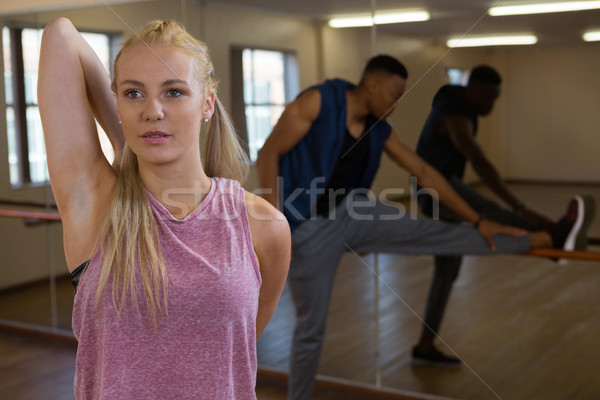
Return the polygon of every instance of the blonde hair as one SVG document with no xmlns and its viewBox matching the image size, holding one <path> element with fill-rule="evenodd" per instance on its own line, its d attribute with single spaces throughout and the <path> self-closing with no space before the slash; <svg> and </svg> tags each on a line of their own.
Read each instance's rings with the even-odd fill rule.
<svg viewBox="0 0 600 400">
<path fill-rule="evenodd" d="M 103 257 L 102 269 L 96 296 L 96 305 L 112 276 L 112 302 L 119 315 L 129 295 L 139 312 L 135 282 L 141 279 L 147 314 L 156 326 L 158 314 L 167 314 L 167 266 L 164 259 L 153 214 L 147 194 L 139 174 L 137 157 L 129 147 L 125 146 L 119 173 L 111 204 L 99 233 L 95 252 L 100 251 Z M 246 153 L 240 145 L 229 116 L 217 97 L 211 122 L 203 124 L 205 142 L 202 146 L 202 159 L 205 172 L 209 177 L 222 177 L 244 181 L 247 175 L 248 163 Z M 183 26 L 171 20 L 163 21 L 152 21 L 124 43 L 114 62 L 114 78 L 117 74 L 120 57 L 128 48 L 138 45 L 153 46 L 170 45 L 182 50 L 196 59 L 196 68 L 199 80 L 204 87 L 203 97 L 215 92 L 218 84 L 206 45 L 192 37 Z M 136 276 L 136 262 L 140 267 Z M 112 87 L 114 92 L 115 84 L 113 79 Z"/>
</svg>

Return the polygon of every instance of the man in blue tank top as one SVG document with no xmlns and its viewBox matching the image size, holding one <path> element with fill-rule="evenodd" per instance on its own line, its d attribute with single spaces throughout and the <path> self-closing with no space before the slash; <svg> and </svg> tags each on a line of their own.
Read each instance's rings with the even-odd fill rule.
<svg viewBox="0 0 600 400">
<path fill-rule="evenodd" d="M 497 170 L 489 160 L 475 139 L 478 126 L 478 117 L 490 114 L 500 93 L 501 78 L 498 72 L 490 66 L 481 65 L 472 69 L 467 86 L 445 85 L 435 95 L 430 113 L 425 121 L 417 146 L 416 153 L 441 173 L 449 181 L 453 188 L 472 208 L 485 217 L 497 222 L 531 231 L 555 229 L 555 224 L 547 218 L 527 208 L 521 200 L 508 189 Z M 419 342 L 413 349 L 412 364 L 446 367 L 460 366 L 460 359 L 446 355 L 439 351 L 434 344 L 453 283 L 458 275 L 462 259 L 461 255 L 436 255 L 434 276 L 428 297 L 423 328 Z M 467 161 L 471 163 L 472 167 L 479 177 L 509 208 L 504 208 L 483 196 L 477 191 L 462 181 Z M 431 217 L 438 213 L 440 219 L 451 222 L 461 222 L 462 218 L 441 204 L 437 210 L 437 202 L 423 191 L 419 191 L 418 201 L 424 214 Z M 584 197 L 586 209 L 585 221 L 590 221 L 593 214 L 593 202 Z"/>
<path fill-rule="evenodd" d="M 265 198 L 284 212 L 292 230 L 292 258 L 288 278 L 288 283 L 296 311 L 296 322 L 291 353 L 288 398 L 295 400 L 311 400 L 318 366 L 330 298 L 338 263 L 345 252 L 363 253 L 378 252 L 413 254 L 464 254 L 517 253 L 526 251 L 532 246 L 549 246 L 561 244 L 573 225 L 567 220 L 560 234 L 552 236 L 545 232 L 531 234 L 484 219 L 456 194 L 443 176 L 402 143 L 385 118 L 393 111 L 404 90 L 408 74 L 404 66 L 392 56 L 380 55 L 368 61 L 358 86 L 341 79 L 329 80 L 306 90 L 287 106 L 259 154 L 257 162 L 258 177 Z M 417 177 L 424 186 L 435 189 L 439 194 L 439 200 L 473 226 L 467 226 L 414 217 L 400 209 L 368 196 L 369 189 L 375 176 L 383 151 L 401 167 Z"/>
</svg>

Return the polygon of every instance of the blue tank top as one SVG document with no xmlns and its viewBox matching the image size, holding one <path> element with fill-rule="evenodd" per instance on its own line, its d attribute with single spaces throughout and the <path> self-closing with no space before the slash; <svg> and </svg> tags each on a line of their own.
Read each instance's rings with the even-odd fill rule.
<svg viewBox="0 0 600 400">
<path fill-rule="evenodd" d="M 279 168 L 283 186 L 281 201 L 283 212 L 293 230 L 303 222 L 311 218 L 311 213 L 315 208 L 320 195 L 325 192 L 342 152 L 346 129 L 346 92 L 356 87 L 351 83 L 338 78 L 313 87 L 319 89 L 321 96 L 321 108 L 318 116 L 307 133 L 297 145 L 279 159 Z M 379 166 L 385 142 L 391 133 L 391 127 L 386 121 L 380 120 L 372 116 L 367 116 L 366 129 L 369 148 L 361 168 L 357 173 L 356 188 L 370 188 Z"/>
</svg>

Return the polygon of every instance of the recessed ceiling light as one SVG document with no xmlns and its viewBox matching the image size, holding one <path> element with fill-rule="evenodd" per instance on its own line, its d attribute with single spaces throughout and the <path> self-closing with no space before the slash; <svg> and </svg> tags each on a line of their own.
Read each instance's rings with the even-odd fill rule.
<svg viewBox="0 0 600 400">
<path fill-rule="evenodd" d="M 375 24 L 381 24 L 398 23 L 413 22 L 426 21 L 430 19 L 429 13 L 425 11 L 414 11 L 412 12 L 383 12 L 375 14 Z"/>
<path fill-rule="evenodd" d="M 583 38 L 586 41 L 600 41 L 600 30 L 596 30 L 598 31 L 589 31 L 584 33 Z"/>
<path fill-rule="evenodd" d="M 503 6 L 493 7 L 489 9 L 488 13 L 493 16 L 516 15 L 531 14 L 544 13 L 563 12 L 587 10 L 600 9 L 600 1 L 576 1 L 572 2 L 561 2 L 549 3 L 527 4 L 523 4 L 511 6 Z"/>
<path fill-rule="evenodd" d="M 372 17 L 358 16 L 356 17 L 346 17 L 334 18 L 329 21 L 329 26 L 335 28 L 354 27 L 371 26 L 373 25 L 373 21 Z"/>
<path fill-rule="evenodd" d="M 517 36 L 513 35 L 511 36 L 494 36 L 474 37 L 454 38 L 447 41 L 447 45 L 452 48 L 459 47 L 472 47 L 489 46 L 512 45 L 529 45 L 537 43 L 537 37 L 533 35 L 519 35 Z"/>
<path fill-rule="evenodd" d="M 376 13 L 374 19 L 375 24 L 385 24 L 410 22 L 427 21 L 430 17 L 429 13 L 425 11 L 401 11 L 395 12 L 390 11 L 386 12 Z M 361 14 L 334 18 L 329 21 L 329 26 L 336 28 L 351 27 L 356 27 L 373 26 L 373 18 L 371 15 Z"/>
</svg>

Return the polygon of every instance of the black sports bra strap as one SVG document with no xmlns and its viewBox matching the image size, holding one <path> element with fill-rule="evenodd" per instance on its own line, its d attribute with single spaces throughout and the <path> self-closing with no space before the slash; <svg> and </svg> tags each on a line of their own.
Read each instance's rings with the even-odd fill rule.
<svg viewBox="0 0 600 400">
<path fill-rule="evenodd" d="M 70 273 L 71 279 L 71 281 L 76 291 L 79 283 L 79 281 L 81 277 L 87 268 L 90 262 L 90 260 L 86 261 L 80 265 Z"/>
</svg>

